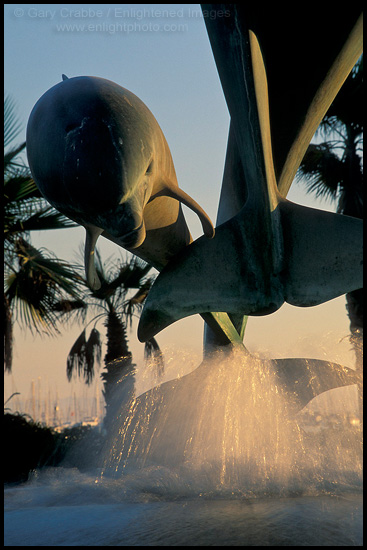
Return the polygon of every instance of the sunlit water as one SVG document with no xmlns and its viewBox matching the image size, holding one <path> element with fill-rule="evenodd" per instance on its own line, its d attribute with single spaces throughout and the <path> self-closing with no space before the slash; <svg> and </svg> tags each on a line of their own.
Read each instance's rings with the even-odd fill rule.
<svg viewBox="0 0 367 550">
<path fill-rule="evenodd" d="M 306 434 L 299 417 L 290 414 L 286 401 L 267 363 L 237 355 L 230 358 L 224 357 L 144 393 L 136 399 L 127 397 L 128 379 L 121 391 L 122 405 L 98 469 L 81 473 L 78 469 L 56 468 L 36 473 L 27 483 L 5 489 L 5 545 L 70 546 L 74 545 L 101 546 L 177 545 L 228 546 L 309 546 L 362 545 L 362 461 L 360 433 L 352 429 L 328 429 L 315 435 Z M 176 354 L 175 361 L 187 362 L 187 357 Z M 144 379 L 139 384 L 144 390 Z"/>
</svg>

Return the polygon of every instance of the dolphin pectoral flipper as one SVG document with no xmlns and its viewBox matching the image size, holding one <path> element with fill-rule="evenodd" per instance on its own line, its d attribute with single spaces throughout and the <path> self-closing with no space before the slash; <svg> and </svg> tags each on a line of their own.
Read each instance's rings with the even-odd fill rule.
<svg viewBox="0 0 367 550">
<path fill-rule="evenodd" d="M 177 200 L 189 208 L 198 215 L 201 222 L 204 233 L 206 237 L 213 238 L 215 233 L 214 227 L 209 217 L 199 204 L 191 197 L 180 188 L 171 186 L 166 184 L 162 190 L 154 196 L 168 196 Z"/>
<path fill-rule="evenodd" d="M 89 226 L 85 226 L 86 232 L 86 238 L 84 254 L 85 270 L 88 285 L 89 285 L 92 290 L 98 290 L 101 286 L 101 284 L 95 268 L 95 261 L 94 257 L 95 251 L 95 246 L 98 238 L 104 230 L 94 226 L 87 225 Z"/>
</svg>

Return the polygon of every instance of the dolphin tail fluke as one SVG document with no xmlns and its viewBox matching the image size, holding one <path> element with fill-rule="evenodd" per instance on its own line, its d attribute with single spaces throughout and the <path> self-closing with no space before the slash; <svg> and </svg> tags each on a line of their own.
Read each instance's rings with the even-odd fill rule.
<svg viewBox="0 0 367 550">
<path fill-rule="evenodd" d="M 294 414 L 303 408 L 315 397 L 331 389 L 361 383 L 361 375 L 354 370 L 331 362 L 316 359 L 296 358 L 288 358 L 284 359 L 271 359 L 272 367 L 282 390 L 286 396 Z"/>
<path fill-rule="evenodd" d="M 95 247 L 98 237 L 102 234 L 103 230 L 97 227 L 89 226 L 85 227 L 86 231 L 86 238 L 84 256 L 86 278 L 88 284 L 92 290 L 98 290 L 101 286 L 101 284 L 95 268 Z"/>
<path fill-rule="evenodd" d="M 239 215 L 218 227 L 214 239 L 208 240 L 202 237 L 185 249 L 166 266 L 157 278 L 149 294 L 139 323 L 138 334 L 140 340 L 144 341 L 154 336 L 161 330 L 176 321 L 192 314 L 218 311 L 241 315 L 264 315 L 274 312 L 286 301 L 294 305 L 306 307 L 322 303 L 363 286 L 362 251 L 362 220 L 304 207 L 282 200 L 272 215 L 273 229 L 279 236 L 279 249 L 260 257 L 264 241 L 245 206 Z"/>
<path fill-rule="evenodd" d="M 281 201 L 279 207 L 281 214 L 283 234 L 285 266 L 284 275 L 284 293 L 285 301 L 295 306 L 306 307 L 317 305 L 349 292 L 363 287 L 363 223 L 360 219 L 301 206 L 287 201 Z"/>
</svg>

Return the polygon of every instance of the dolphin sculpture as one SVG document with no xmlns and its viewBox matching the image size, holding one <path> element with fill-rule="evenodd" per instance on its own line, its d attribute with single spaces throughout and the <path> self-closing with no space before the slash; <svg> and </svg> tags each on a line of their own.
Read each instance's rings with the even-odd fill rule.
<svg viewBox="0 0 367 550">
<path fill-rule="evenodd" d="M 179 202 L 188 205 L 200 216 L 206 236 L 214 237 L 213 225 L 198 204 L 178 188 L 169 148 L 157 123 L 143 103 L 130 92 L 108 81 L 91 77 L 66 78 L 43 95 L 32 112 L 27 129 L 27 148 L 32 173 L 44 196 L 58 209 L 87 229 L 86 255 L 87 278 L 91 287 L 99 285 L 92 260 L 95 242 L 101 234 L 144 259 L 160 270 L 166 265 L 153 288 L 139 327 L 139 339 L 144 340 L 183 316 L 200 313 L 214 334 L 217 343 L 238 345 L 246 352 L 242 341 L 247 314 L 266 314 L 276 310 L 286 300 L 297 305 L 314 305 L 361 285 L 359 272 L 361 223 L 344 217 L 319 213 L 288 202 L 285 198 L 295 172 L 315 129 L 360 53 L 360 26 L 354 13 L 341 18 L 334 34 L 339 36 L 336 45 L 328 35 L 317 59 L 318 74 L 310 79 L 312 86 L 305 86 L 301 71 L 297 71 L 297 86 L 288 78 L 279 89 L 275 84 L 278 70 L 289 49 L 289 41 L 274 23 L 280 20 L 279 12 L 265 22 L 258 7 L 214 4 L 211 10 L 225 10 L 226 16 L 211 17 L 206 24 L 231 116 L 231 124 L 216 236 L 212 241 L 201 239 L 192 244 Z M 297 370 L 286 360 L 273 360 L 278 378 L 293 396 L 297 407 L 301 408 L 316 394 L 331 388 L 356 383 L 355 373 L 338 365 L 307 359 L 297 359 Z M 302 37 L 293 37 L 297 47 L 307 33 L 316 41 L 311 31 L 316 17 L 305 17 L 301 25 Z M 334 273 L 348 260 L 339 250 L 348 246 L 356 273 L 347 266 L 341 274 Z M 325 230 L 325 219 L 328 231 L 336 231 L 330 250 L 320 232 Z M 268 66 L 263 60 L 263 44 L 274 71 L 267 73 Z M 334 22 L 321 20 L 326 29 L 334 29 Z M 305 266 L 311 259 L 314 267 L 310 277 Z M 301 102 L 290 100 L 305 89 Z M 269 74 L 273 74 L 269 96 L 267 90 Z M 281 109 L 276 109 L 279 96 L 282 100 Z M 332 255 L 335 261 L 332 267 L 327 263 Z M 358 242 L 354 249 L 349 248 L 352 240 Z M 326 56 L 324 50 L 329 41 L 331 45 Z"/>
<path fill-rule="evenodd" d="M 210 238 L 214 236 L 214 228 L 208 216 L 200 206 L 178 186 L 174 165 L 168 145 L 162 131 L 153 115 L 143 102 L 130 91 L 106 79 L 87 76 L 68 78 L 63 74 L 62 81 L 51 88 L 39 99 L 32 111 L 28 122 L 26 139 L 28 160 L 32 175 L 44 197 L 59 211 L 86 228 L 85 262 L 87 281 L 92 288 L 99 288 L 100 284 L 94 265 L 94 248 L 100 234 L 137 255 L 159 270 L 180 250 L 192 241 L 181 207 L 181 203 L 192 209 L 200 218 L 205 235 Z"/>
<path fill-rule="evenodd" d="M 149 294 L 139 323 L 138 336 L 141 341 L 148 339 L 173 322 L 189 315 L 217 311 L 226 312 L 241 325 L 240 319 L 248 315 L 265 315 L 276 311 L 284 302 L 303 307 L 316 305 L 363 286 L 362 220 L 295 205 L 285 198 L 303 156 L 314 133 L 338 91 L 362 52 L 362 19 L 358 3 L 341 12 L 331 13 L 322 7 L 317 12 L 303 13 L 302 19 L 292 26 L 286 13 L 277 5 L 271 5 L 265 19 L 258 3 L 247 3 L 203 5 L 203 9 L 218 10 L 218 17 L 207 17 L 205 22 L 231 118 L 225 178 L 219 213 L 220 224 L 212 241 L 199 239 L 170 262 L 158 276 Z"/>
</svg>

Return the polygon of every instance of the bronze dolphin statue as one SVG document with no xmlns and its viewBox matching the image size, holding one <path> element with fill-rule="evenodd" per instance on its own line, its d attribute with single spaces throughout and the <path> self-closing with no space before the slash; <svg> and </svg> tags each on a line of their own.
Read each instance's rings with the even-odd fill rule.
<svg viewBox="0 0 367 550">
<path fill-rule="evenodd" d="M 241 327 L 240 317 L 247 315 L 265 315 L 276 311 L 284 302 L 303 307 L 314 306 L 361 287 L 363 282 L 362 220 L 305 207 L 292 203 L 285 198 L 308 144 L 331 103 L 362 52 L 362 19 L 358 2 L 343 12 L 334 12 L 329 22 L 330 10 L 322 8 L 315 13 L 309 11 L 292 27 L 279 5 L 271 5 L 265 17 L 259 5 L 247 3 L 202 5 L 218 12 L 217 17 L 208 17 L 205 21 L 231 119 L 224 184 L 226 192 L 222 193 L 215 239 L 207 242 L 200 238 L 187 248 L 161 271 L 149 294 L 139 323 L 138 336 L 141 341 L 147 340 L 172 323 L 189 315 L 216 311 L 229 313 L 237 327 Z"/>
<path fill-rule="evenodd" d="M 133 93 L 109 80 L 87 76 L 68 78 L 63 75 L 63 81 L 50 88 L 38 101 L 32 111 L 28 122 L 26 139 L 28 160 L 32 175 L 44 197 L 58 210 L 86 228 L 85 264 L 88 283 L 94 288 L 98 288 L 99 283 L 94 264 L 94 249 L 98 236 L 102 235 L 140 257 L 158 269 L 162 268 L 176 253 L 192 241 L 180 204 L 184 204 L 196 212 L 200 219 L 206 236 L 214 237 L 214 228 L 207 214 L 193 199 L 178 187 L 174 165 L 168 145 L 161 129 L 153 115 L 143 102 Z"/>
</svg>

